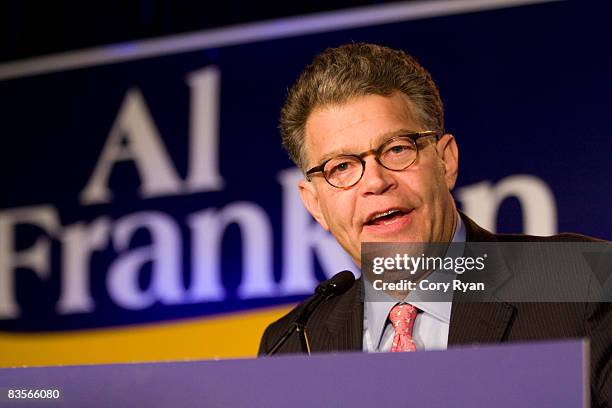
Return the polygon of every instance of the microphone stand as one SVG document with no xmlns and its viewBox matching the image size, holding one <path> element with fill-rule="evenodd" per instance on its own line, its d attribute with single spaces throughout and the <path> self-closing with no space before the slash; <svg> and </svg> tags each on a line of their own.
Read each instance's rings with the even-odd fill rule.
<svg viewBox="0 0 612 408">
<path fill-rule="evenodd" d="M 311 312 L 315 310 L 322 301 L 326 299 L 323 293 L 317 293 L 304 307 L 294 322 L 277 341 L 269 351 L 264 355 L 267 356 L 274 355 L 295 331 L 298 334 L 300 341 L 302 352 L 310 355 L 310 346 L 306 330 L 306 324 L 310 316 Z"/>
<path fill-rule="evenodd" d="M 311 355 L 311 350 L 306 329 L 307 322 L 311 315 L 322 302 L 347 291 L 353 284 L 355 280 L 353 274 L 349 271 L 342 271 L 326 281 L 319 284 L 315 291 L 315 295 L 306 302 L 295 320 L 264 356 L 274 355 L 293 333 L 297 332 L 300 342 L 302 352 Z"/>
</svg>

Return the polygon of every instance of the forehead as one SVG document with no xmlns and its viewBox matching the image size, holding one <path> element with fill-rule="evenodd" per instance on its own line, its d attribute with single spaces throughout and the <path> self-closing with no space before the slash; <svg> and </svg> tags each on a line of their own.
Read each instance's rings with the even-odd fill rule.
<svg viewBox="0 0 612 408">
<path fill-rule="evenodd" d="M 370 95 L 353 98 L 344 103 L 316 109 L 310 114 L 307 120 L 305 130 L 305 140 L 308 164 L 313 165 L 330 156 L 346 153 L 353 154 L 374 148 L 384 141 L 388 135 L 401 130 L 423 130 L 416 117 L 412 103 L 407 97 L 399 93 L 395 93 L 390 96 Z"/>
</svg>

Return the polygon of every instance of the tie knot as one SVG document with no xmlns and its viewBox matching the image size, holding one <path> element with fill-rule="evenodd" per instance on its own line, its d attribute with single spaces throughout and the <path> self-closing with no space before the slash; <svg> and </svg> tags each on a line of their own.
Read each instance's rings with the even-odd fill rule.
<svg viewBox="0 0 612 408">
<path fill-rule="evenodd" d="M 397 334 L 406 334 L 411 335 L 414 323 L 418 310 L 417 308 L 409 304 L 397 304 L 392 308 L 390 313 L 389 318 Z"/>
</svg>

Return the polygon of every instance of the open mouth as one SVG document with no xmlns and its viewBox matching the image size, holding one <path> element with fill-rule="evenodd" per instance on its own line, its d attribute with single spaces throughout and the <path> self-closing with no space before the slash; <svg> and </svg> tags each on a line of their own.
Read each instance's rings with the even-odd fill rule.
<svg viewBox="0 0 612 408">
<path fill-rule="evenodd" d="M 375 214 L 364 224 L 368 226 L 381 225 L 387 225 L 393 223 L 397 221 L 410 212 L 411 211 L 406 211 L 399 209 L 392 209 L 381 213 Z"/>
</svg>

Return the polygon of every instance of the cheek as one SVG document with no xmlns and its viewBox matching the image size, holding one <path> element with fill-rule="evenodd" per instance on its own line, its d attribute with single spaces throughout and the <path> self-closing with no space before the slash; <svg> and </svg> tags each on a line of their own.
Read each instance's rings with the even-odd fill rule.
<svg viewBox="0 0 612 408">
<path fill-rule="evenodd" d="M 352 230 L 353 220 L 355 212 L 355 201 L 351 191 L 340 191 L 336 194 L 333 194 L 328 197 L 324 210 L 328 222 L 333 233 Z"/>
<path fill-rule="evenodd" d="M 431 163 L 431 167 L 429 167 L 425 177 L 421 178 L 422 182 L 421 188 L 424 193 L 423 196 L 430 204 L 439 204 L 439 200 L 448 190 L 443 167 L 436 165 L 438 163 Z"/>
</svg>

